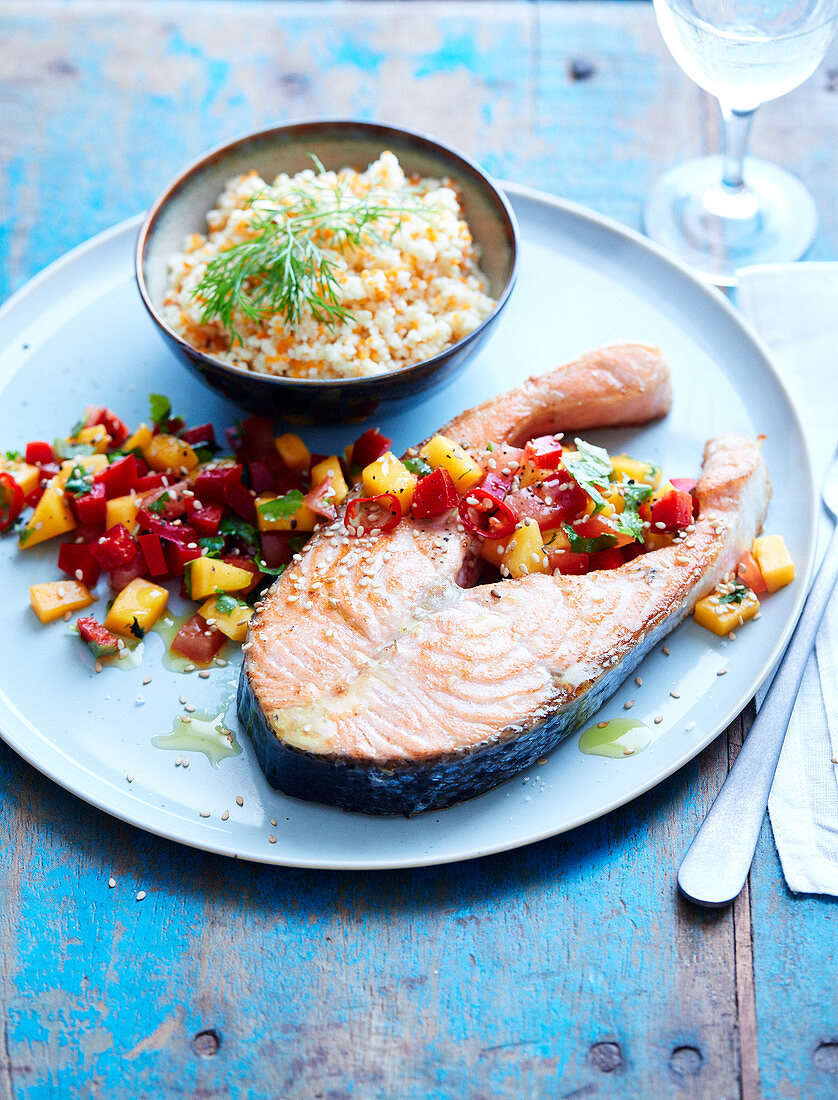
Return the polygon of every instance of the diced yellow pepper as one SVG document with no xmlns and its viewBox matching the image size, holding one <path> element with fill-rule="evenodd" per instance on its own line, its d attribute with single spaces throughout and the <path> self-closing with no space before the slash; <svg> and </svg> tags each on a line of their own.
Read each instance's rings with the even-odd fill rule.
<svg viewBox="0 0 838 1100">
<path fill-rule="evenodd" d="M 283 461 L 289 469 L 298 474 L 308 472 L 310 464 L 310 453 L 305 443 L 300 436 L 294 433 L 286 433 L 278 437 L 274 441 L 276 449 Z"/>
<path fill-rule="evenodd" d="M 331 456 L 313 466 L 311 470 L 311 480 L 312 488 L 319 486 L 330 476 L 334 493 L 334 504 L 339 505 L 349 493 L 338 456 Z"/>
<path fill-rule="evenodd" d="M 752 551 L 769 592 L 773 593 L 793 581 L 795 577 L 795 567 L 782 535 L 770 535 L 754 539 Z"/>
<path fill-rule="evenodd" d="M 62 617 L 67 613 L 85 608 L 94 602 L 94 598 L 86 586 L 81 581 L 69 580 L 49 582 L 34 585 L 30 587 L 30 602 L 35 613 L 43 624 Z"/>
<path fill-rule="evenodd" d="M 70 478 L 74 469 L 79 467 L 86 472 L 96 474 L 106 469 L 109 464 L 106 455 L 96 453 L 89 455 L 83 455 L 62 461 L 59 473 L 51 482 L 57 487 L 63 487 Z"/>
<path fill-rule="evenodd" d="M 464 448 L 443 435 L 437 435 L 421 448 L 420 453 L 434 469 L 442 467 L 448 472 L 458 493 L 463 495 L 483 478 L 484 472 L 482 468 Z"/>
<path fill-rule="evenodd" d="M 613 480 L 618 481 L 625 479 L 646 484 L 656 488 L 660 485 L 662 474 L 660 468 L 653 464 L 635 459 L 625 454 L 612 456 Z"/>
<path fill-rule="evenodd" d="M 240 602 L 231 610 L 227 612 L 218 611 L 216 597 L 211 597 L 197 611 L 209 624 L 214 626 L 233 641 L 242 642 L 246 639 L 248 625 L 254 612 L 253 607 L 244 602 Z"/>
<path fill-rule="evenodd" d="M 504 567 L 513 578 L 537 572 L 546 573 L 550 572 L 549 560 L 545 554 L 541 532 L 537 523 L 533 520 L 527 519 L 522 522 L 506 542 L 506 549 L 502 556 L 502 572 Z"/>
<path fill-rule="evenodd" d="M 47 487 L 37 504 L 31 517 L 19 536 L 18 548 L 25 549 L 72 530 L 76 527 L 76 521 L 62 487 L 56 484 L 59 478 L 55 477 Z"/>
<path fill-rule="evenodd" d="M 186 563 L 184 571 L 188 590 L 193 600 L 204 599 L 212 595 L 218 590 L 225 592 L 236 592 L 248 587 L 253 579 L 253 574 L 249 571 L 222 561 L 203 556 Z"/>
<path fill-rule="evenodd" d="M 162 614 L 167 605 L 168 593 L 166 589 L 143 578 L 135 578 L 117 595 L 104 621 L 104 626 L 114 633 L 127 637 L 140 637 L 150 629 Z"/>
<path fill-rule="evenodd" d="M 38 467 L 22 461 L 8 460 L 0 460 L 0 471 L 6 473 L 19 485 L 25 496 L 37 488 L 40 478 L 40 473 Z"/>
<path fill-rule="evenodd" d="M 362 475 L 364 493 L 368 496 L 375 496 L 387 493 L 395 495 L 399 500 L 403 515 L 409 511 L 418 477 L 407 469 L 397 457 L 388 451 L 364 468 Z"/>
<path fill-rule="evenodd" d="M 112 438 L 108 433 L 103 424 L 99 424 L 83 428 L 78 432 L 73 441 L 78 444 L 84 444 L 93 446 L 94 452 L 102 454 L 106 453 L 112 442 Z"/>
<path fill-rule="evenodd" d="M 301 504 L 295 513 L 289 516 L 281 516 L 274 519 L 270 519 L 262 513 L 260 506 L 278 498 L 276 493 L 261 494 L 255 498 L 255 503 L 257 515 L 257 526 L 260 531 L 294 531 L 309 532 L 314 530 L 318 517 L 306 504 Z"/>
<path fill-rule="evenodd" d="M 699 600 L 694 609 L 694 618 L 699 625 L 720 636 L 727 634 L 746 621 L 753 618 L 759 610 L 759 600 L 749 588 L 741 603 L 721 604 L 717 602 L 718 596 L 709 596 Z"/>
<path fill-rule="evenodd" d="M 106 530 L 117 524 L 123 524 L 132 534 L 136 523 L 136 517 L 142 502 L 140 497 L 133 495 L 124 495 L 108 500 L 106 504 L 106 517 L 105 526 Z"/>
<path fill-rule="evenodd" d="M 162 433 L 153 437 L 143 451 L 143 455 L 150 468 L 158 472 L 174 471 L 178 473 L 185 473 L 197 466 L 199 462 L 198 456 L 190 445 L 174 436 Z"/>
<path fill-rule="evenodd" d="M 153 437 L 151 429 L 143 422 L 123 443 L 122 448 L 126 453 L 137 449 L 143 453 L 150 443 Z"/>
</svg>

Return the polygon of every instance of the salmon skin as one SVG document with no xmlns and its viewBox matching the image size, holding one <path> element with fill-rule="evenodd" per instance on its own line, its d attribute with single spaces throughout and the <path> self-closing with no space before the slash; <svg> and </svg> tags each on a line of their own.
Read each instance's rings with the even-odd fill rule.
<svg viewBox="0 0 838 1100">
<path fill-rule="evenodd" d="M 371 814 L 410 814 L 446 806 L 482 793 L 522 771 L 587 722 L 647 654 L 735 565 L 760 528 L 771 492 L 757 442 L 736 434 L 709 441 L 697 490 L 701 511 L 692 531 L 675 544 L 645 554 L 618 568 L 576 576 L 536 574 L 463 588 L 473 574 L 480 541 L 463 530 L 455 515 L 433 521 L 405 518 L 392 532 L 374 537 L 348 535 L 341 517 L 314 535 L 296 561 L 263 597 L 251 623 L 239 685 L 238 711 L 268 781 L 287 794 Z M 441 431 L 475 452 L 490 443 L 518 443 L 543 432 L 642 422 L 665 415 L 672 400 L 668 367 L 659 350 L 639 345 L 620 345 L 598 350 L 460 415 Z"/>
</svg>

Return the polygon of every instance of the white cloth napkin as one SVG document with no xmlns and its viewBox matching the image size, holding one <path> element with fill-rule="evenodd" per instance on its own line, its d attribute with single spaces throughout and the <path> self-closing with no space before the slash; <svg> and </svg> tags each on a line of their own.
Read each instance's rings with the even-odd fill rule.
<svg viewBox="0 0 838 1100">
<path fill-rule="evenodd" d="M 838 766 L 831 761 L 838 758 L 838 589 L 824 617 L 791 720 L 769 800 L 769 814 L 786 882 L 792 891 L 838 895 Z M 740 272 L 738 306 L 773 352 L 774 360 L 806 427 L 815 475 L 819 486 L 838 441 L 838 263 L 802 263 L 751 267 Z M 833 527 L 825 512 L 821 525 L 820 551 L 825 548 L 824 536 Z"/>
</svg>

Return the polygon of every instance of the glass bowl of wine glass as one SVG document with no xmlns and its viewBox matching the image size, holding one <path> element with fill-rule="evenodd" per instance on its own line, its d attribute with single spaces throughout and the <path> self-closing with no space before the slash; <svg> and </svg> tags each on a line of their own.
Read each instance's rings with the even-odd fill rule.
<svg viewBox="0 0 838 1100">
<path fill-rule="evenodd" d="M 685 74 L 720 101 L 723 123 L 723 149 L 721 155 L 689 160 L 671 169 L 652 188 L 643 213 L 646 234 L 678 255 L 711 282 L 721 286 L 735 286 L 737 269 L 752 264 L 799 260 L 811 244 L 818 226 L 815 203 L 804 185 L 789 172 L 771 162 L 745 155 L 754 112 L 761 104 L 784 95 L 806 80 L 822 61 L 838 23 L 838 0 L 654 0 L 654 8 L 663 39 Z"/>
</svg>

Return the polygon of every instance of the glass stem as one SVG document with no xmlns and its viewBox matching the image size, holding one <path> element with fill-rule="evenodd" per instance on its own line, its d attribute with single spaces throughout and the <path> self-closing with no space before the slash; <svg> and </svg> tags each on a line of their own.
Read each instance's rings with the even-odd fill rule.
<svg viewBox="0 0 838 1100">
<path fill-rule="evenodd" d="M 731 192 L 740 193 L 746 189 L 743 175 L 743 165 L 755 109 L 744 111 L 733 110 L 723 102 L 720 102 L 723 124 L 723 168 L 722 187 Z"/>
</svg>

